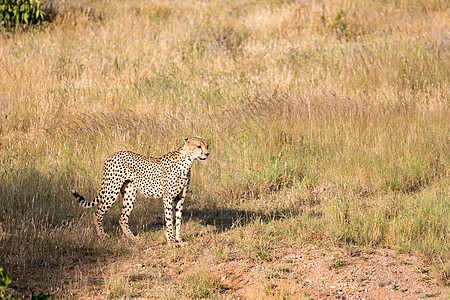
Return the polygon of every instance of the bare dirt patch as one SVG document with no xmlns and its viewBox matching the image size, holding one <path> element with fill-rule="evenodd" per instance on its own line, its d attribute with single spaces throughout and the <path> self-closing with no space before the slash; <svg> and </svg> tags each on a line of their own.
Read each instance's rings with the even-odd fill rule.
<svg viewBox="0 0 450 300">
<path fill-rule="evenodd" d="M 199 247 L 186 245 L 181 248 L 171 248 L 163 243 L 159 243 L 127 258 L 123 257 L 119 258 L 91 271 L 85 270 L 84 292 L 80 293 L 75 290 L 70 294 L 76 298 L 97 299 L 121 297 L 139 299 L 184 299 L 201 298 L 228 299 L 429 299 L 449 299 L 450 288 L 439 284 L 429 276 L 430 266 L 417 256 L 399 253 L 389 249 L 359 249 L 351 250 L 339 248 L 326 248 L 309 245 L 295 248 L 281 247 L 275 249 L 273 257 L 267 260 L 244 257 L 237 255 L 225 261 L 217 261 L 209 247 Z M 210 294 L 207 287 L 198 293 L 201 283 L 191 282 L 186 283 L 186 276 L 199 270 L 207 270 L 202 276 L 212 278 L 216 285 Z M 112 294 L 114 280 L 119 282 L 120 294 Z M 197 294 L 192 294 L 189 290 L 196 284 Z M 105 282 L 99 285 L 98 280 Z"/>
<path fill-rule="evenodd" d="M 277 259 L 269 262 L 241 260 L 227 262 L 213 266 L 211 270 L 229 287 L 228 294 L 239 295 L 244 298 L 253 299 L 259 299 L 263 297 L 319 299 L 412 299 L 427 298 L 448 299 L 449 293 L 449 288 L 438 285 L 429 278 L 427 266 L 417 257 L 406 254 L 399 254 L 392 250 L 381 250 L 365 252 L 359 251 L 349 253 L 340 249 L 322 249 L 313 247 L 301 249 L 280 249 L 280 253 Z"/>
</svg>

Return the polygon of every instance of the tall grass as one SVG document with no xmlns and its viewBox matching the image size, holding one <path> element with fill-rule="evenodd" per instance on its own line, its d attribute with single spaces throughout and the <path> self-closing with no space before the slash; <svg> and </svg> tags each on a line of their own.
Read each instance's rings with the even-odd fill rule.
<svg viewBox="0 0 450 300">
<path fill-rule="evenodd" d="M 92 230 L 91 213 L 80 210 L 68 191 L 74 186 L 92 200 L 100 184 L 102 163 L 111 152 L 127 149 L 155 157 L 179 146 L 183 137 L 200 135 L 210 142 L 212 155 L 207 163 L 195 165 L 186 215 L 204 217 L 206 223 L 230 230 L 249 230 L 247 237 L 262 217 L 268 241 L 290 244 L 297 241 L 390 247 L 423 255 L 436 262 L 448 261 L 449 245 L 449 116 L 448 109 L 450 68 L 448 31 L 449 7 L 447 1 L 329 1 L 309 2 L 273 1 L 132 1 L 78 1 L 52 2 L 55 16 L 52 22 L 33 32 L 0 33 L 0 264 L 16 279 L 24 277 L 28 269 L 34 274 L 70 263 L 126 253 L 130 250 L 114 237 L 100 243 Z M 146 202 L 135 209 L 129 222 L 139 234 L 162 226 L 159 204 Z M 116 209 L 106 227 L 120 235 L 115 223 Z M 253 248 L 270 252 L 270 245 L 249 242 Z M 441 267 L 444 280 L 448 280 L 448 265 Z"/>
</svg>

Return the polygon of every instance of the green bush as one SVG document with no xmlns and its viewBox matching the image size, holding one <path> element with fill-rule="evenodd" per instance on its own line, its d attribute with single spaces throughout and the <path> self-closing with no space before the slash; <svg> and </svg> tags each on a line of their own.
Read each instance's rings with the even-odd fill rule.
<svg viewBox="0 0 450 300">
<path fill-rule="evenodd" d="M 44 18 L 45 13 L 43 11 L 41 7 L 41 2 L 37 0 L 0 0 L 0 25 L 8 30 L 16 30 L 20 27 L 26 27 L 35 25 L 41 22 Z"/>
<path fill-rule="evenodd" d="M 8 288 L 9 284 L 11 283 L 11 279 L 4 273 L 3 274 L 3 269 L 0 265 L 0 299 L 12 299 L 9 293 Z"/>
</svg>

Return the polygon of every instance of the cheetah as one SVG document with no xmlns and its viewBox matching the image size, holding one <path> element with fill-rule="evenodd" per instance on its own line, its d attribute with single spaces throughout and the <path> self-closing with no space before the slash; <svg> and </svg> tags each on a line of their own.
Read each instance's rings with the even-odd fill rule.
<svg viewBox="0 0 450 300">
<path fill-rule="evenodd" d="M 97 233 L 101 236 L 106 235 L 102 223 L 103 216 L 111 207 L 121 192 L 123 199 L 123 207 L 120 218 L 119 223 L 125 235 L 130 238 L 135 236 L 129 228 L 128 220 L 135 201 L 137 190 L 146 196 L 162 199 L 164 206 L 167 243 L 181 243 L 180 229 L 181 225 L 183 204 L 190 181 L 191 175 L 191 168 L 195 160 L 203 161 L 210 155 L 207 142 L 201 137 L 185 138 L 183 145 L 177 150 L 166 154 L 158 158 L 148 157 L 129 151 L 121 151 L 113 154 L 104 162 L 102 184 L 98 194 L 92 202 L 87 201 L 74 190 L 70 191 L 79 202 L 81 207 L 90 208 L 99 204 L 94 213 L 94 221 Z M 175 221 L 172 217 L 175 210 Z"/>
</svg>

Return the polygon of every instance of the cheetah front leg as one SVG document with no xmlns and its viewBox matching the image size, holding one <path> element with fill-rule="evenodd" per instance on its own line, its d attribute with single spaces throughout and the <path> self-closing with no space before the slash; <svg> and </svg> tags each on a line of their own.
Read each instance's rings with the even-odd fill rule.
<svg viewBox="0 0 450 300">
<path fill-rule="evenodd" d="M 165 214 L 166 234 L 167 242 L 169 243 L 173 243 L 175 242 L 173 226 L 173 198 L 175 197 L 169 196 L 164 196 L 163 199 Z"/>
<path fill-rule="evenodd" d="M 187 190 L 187 187 L 184 187 L 180 193 L 176 198 L 175 196 L 175 204 L 174 202 L 175 210 L 175 241 L 178 242 L 182 242 L 180 230 L 181 229 L 182 217 L 182 213 L 183 205 Z"/>
</svg>

